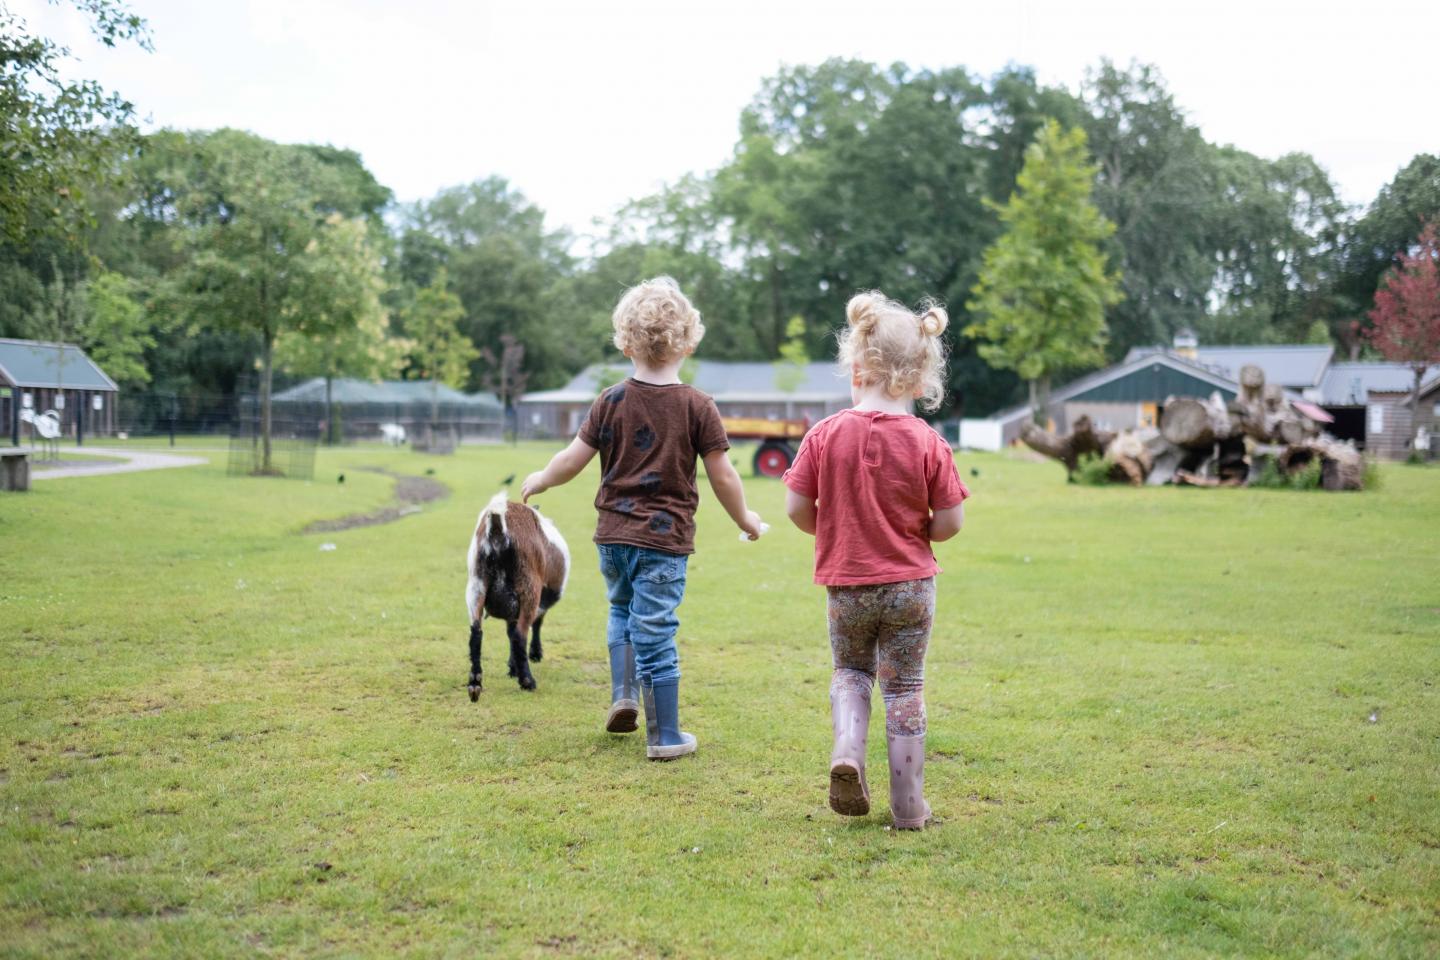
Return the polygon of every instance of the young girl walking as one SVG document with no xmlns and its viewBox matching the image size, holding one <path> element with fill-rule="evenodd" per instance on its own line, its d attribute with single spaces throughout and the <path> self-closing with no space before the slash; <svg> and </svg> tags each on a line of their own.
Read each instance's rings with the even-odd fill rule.
<svg viewBox="0 0 1440 960">
<path fill-rule="evenodd" d="M 797 528 L 816 537 L 815 581 L 827 587 L 829 628 L 834 668 L 830 690 L 834 739 L 830 769 L 829 803 L 836 812 L 857 817 L 870 810 L 865 761 L 872 688 L 878 675 L 885 706 L 891 813 L 896 829 L 922 829 L 932 816 L 922 792 L 926 719 L 923 691 L 924 660 L 935 609 L 935 576 L 939 571 L 930 544 L 952 538 L 961 528 L 967 488 L 960 480 L 949 447 L 931 427 L 910 412 L 913 401 L 929 411 L 939 406 L 945 380 L 945 359 L 941 336 L 949 321 L 942 307 L 928 304 L 919 314 L 875 291 L 855 295 L 847 305 L 848 326 L 840 338 L 839 359 L 851 374 L 853 407 L 820 421 L 807 433 L 793 466 L 785 475 L 788 515 Z"/>
</svg>

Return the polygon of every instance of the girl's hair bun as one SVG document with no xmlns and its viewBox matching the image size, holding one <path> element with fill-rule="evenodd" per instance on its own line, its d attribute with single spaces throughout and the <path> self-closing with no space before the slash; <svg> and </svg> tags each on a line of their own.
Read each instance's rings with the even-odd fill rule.
<svg viewBox="0 0 1440 960">
<path fill-rule="evenodd" d="M 919 318 L 920 327 L 923 334 L 932 337 L 939 337 L 948 326 L 948 315 L 945 309 L 937 303 L 931 303 Z"/>
<path fill-rule="evenodd" d="M 941 337 L 948 324 L 948 314 L 940 303 L 932 299 L 922 301 L 920 313 L 874 289 L 856 294 L 848 302 L 846 310 L 848 328 L 839 334 L 839 359 L 843 367 L 851 367 L 861 378 L 861 383 L 881 385 L 889 397 L 905 400 L 915 398 L 923 410 L 938 409 L 945 395 L 945 343 Z"/>
<path fill-rule="evenodd" d="M 855 295 L 848 302 L 846 312 L 848 325 L 862 335 L 867 335 L 873 331 L 880 318 L 880 309 L 886 302 L 886 298 L 877 291 L 867 291 Z"/>
</svg>

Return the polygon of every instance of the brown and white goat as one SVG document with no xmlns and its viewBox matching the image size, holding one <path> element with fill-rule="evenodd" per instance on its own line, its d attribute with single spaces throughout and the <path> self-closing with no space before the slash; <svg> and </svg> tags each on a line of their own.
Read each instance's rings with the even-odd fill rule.
<svg viewBox="0 0 1440 960">
<path fill-rule="evenodd" d="M 510 643 L 509 675 L 517 678 L 521 689 L 533 690 L 536 684 L 526 659 L 525 634 L 531 632 L 528 659 L 537 663 L 542 659 L 541 626 L 546 612 L 562 597 L 568 577 L 570 557 L 566 543 L 553 523 L 532 507 L 509 501 L 503 490 L 490 501 L 480 515 L 468 550 L 466 607 L 470 622 L 469 648 L 471 668 L 468 690 L 472 702 L 477 701 L 482 688 L 481 649 L 481 619 L 486 615 L 505 622 Z"/>
</svg>

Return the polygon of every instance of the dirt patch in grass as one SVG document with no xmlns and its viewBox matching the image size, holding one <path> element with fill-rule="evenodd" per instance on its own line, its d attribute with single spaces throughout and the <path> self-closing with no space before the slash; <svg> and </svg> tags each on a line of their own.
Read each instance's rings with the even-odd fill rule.
<svg viewBox="0 0 1440 960">
<path fill-rule="evenodd" d="M 403 517 L 420 511 L 422 504 L 442 499 L 449 494 L 449 487 L 431 478 L 396 473 L 380 468 L 360 468 L 394 478 L 396 482 L 393 492 L 394 503 L 373 512 L 351 514 L 340 518 L 316 521 L 305 527 L 303 532 L 307 534 L 339 531 L 393 522 Z"/>
</svg>

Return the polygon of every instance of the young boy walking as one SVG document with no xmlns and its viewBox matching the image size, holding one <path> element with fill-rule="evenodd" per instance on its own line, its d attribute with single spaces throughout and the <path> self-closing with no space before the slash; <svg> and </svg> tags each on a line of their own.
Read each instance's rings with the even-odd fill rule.
<svg viewBox="0 0 1440 960">
<path fill-rule="evenodd" d="M 612 700 L 604 729 L 618 734 L 637 730 L 637 694 L 645 709 L 648 759 L 669 760 L 697 751 L 696 737 L 680 729 L 678 714 L 679 663 L 676 644 L 677 610 L 684 593 L 688 556 L 694 552 L 694 514 L 697 506 L 696 459 L 703 459 L 711 488 L 731 518 L 751 540 L 760 537 L 762 519 L 747 507 L 740 478 L 726 456 L 729 442 L 712 398 L 679 380 L 678 369 L 702 339 L 705 330 L 699 314 L 671 278 L 663 277 L 637 284 L 623 295 L 612 317 L 615 346 L 634 363 L 634 375 L 600 394 L 572 443 L 522 483 L 524 500 L 575 478 L 598 452 L 603 472 L 595 503 L 598 514 L 595 538 L 610 605 L 607 633 L 612 683 Z"/>
</svg>

